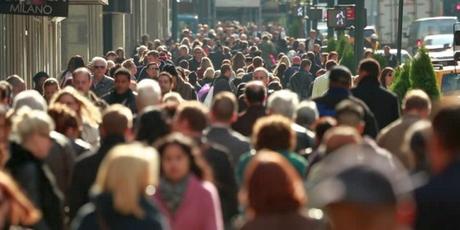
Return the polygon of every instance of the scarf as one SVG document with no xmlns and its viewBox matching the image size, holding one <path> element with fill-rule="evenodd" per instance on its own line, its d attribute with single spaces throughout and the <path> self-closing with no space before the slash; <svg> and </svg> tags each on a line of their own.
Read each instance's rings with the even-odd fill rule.
<svg viewBox="0 0 460 230">
<path fill-rule="evenodd" d="M 189 179 L 189 176 L 186 176 L 178 182 L 174 183 L 166 179 L 162 178 L 160 180 L 159 192 L 166 205 L 168 209 L 171 213 L 175 214 L 178 209 L 179 208 L 187 187 Z"/>
</svg>

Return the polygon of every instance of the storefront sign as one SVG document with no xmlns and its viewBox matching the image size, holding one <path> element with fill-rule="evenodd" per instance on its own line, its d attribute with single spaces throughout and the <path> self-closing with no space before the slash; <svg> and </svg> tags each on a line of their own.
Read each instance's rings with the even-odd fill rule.
<svg viewBox="0 0 460 230">
<path fill-rule="evenodd" d="M 9 14 L 32 15 L 41 16 L 64 17 L 68 17 L 68 6 L 69 0 L 0 0 L 0 14 Z"/>
</svg>

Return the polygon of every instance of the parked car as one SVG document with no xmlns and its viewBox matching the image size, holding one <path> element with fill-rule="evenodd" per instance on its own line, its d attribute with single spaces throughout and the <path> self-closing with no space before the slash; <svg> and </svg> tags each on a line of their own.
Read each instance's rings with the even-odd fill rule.
<svg viewBox="0 0 460 230">
<path fill-rule="evenodd" d="M 423 44 L 428 51 L 431 52 L 436 52 L 443 51 L 449 49 L 453 47 L 454 35 L 451 33 L 447 34 L 429 35 L 424 38 Z"/>
</svg>

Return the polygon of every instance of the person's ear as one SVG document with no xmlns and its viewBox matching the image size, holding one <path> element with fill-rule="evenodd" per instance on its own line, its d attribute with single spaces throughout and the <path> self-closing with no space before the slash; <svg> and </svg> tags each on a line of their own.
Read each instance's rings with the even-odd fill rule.
<svg viewBox="0 0 460 230">
<path fill-rule="evenodd" d="M 364 133 L 365 127 L 365 123 L 364 122 L 360 122 L 358 126 L 357 125 L 357 130 L 362 136 Z"/>
<path fill-rule="evenodd" d="M 124 133 L 125 138 L 126 142 L 131 142 L 135 140 L 135 135 L 133 129 L 134 128 L 127 128 Z"/>
<path fill-rule="evenodd" d="M 238 113 L 237 112 L 233 112 L 231 120 L 231 123 L 233 123 L 237 121 L 238 117 Z"/>
</svg>

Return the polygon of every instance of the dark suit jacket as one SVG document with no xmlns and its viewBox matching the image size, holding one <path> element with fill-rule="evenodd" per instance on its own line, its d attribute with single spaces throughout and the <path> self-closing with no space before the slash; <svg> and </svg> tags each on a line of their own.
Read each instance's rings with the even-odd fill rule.
<svg viewBox="0 0 460 230">
<path fill-rule="evenodd" d="M 326 93 L 326 94 L 320 97 L 313 99 L 316 104 L 318 108 L 319 113 L 321 117 L 326 116 L 335 116 L 336 114 L 335 108 L 342 100 L 348 99 L 353 101 L 361 105 L 364 111 L 364 117 L 365 127 L 364 134 L 370 136 L 374 138 L 376 137 L 379 131 L 377 123 L 375 119 L 374 115 L 364 102 L 357 98 L 352 96 L 350 91 L 346 89 L 336 88 L 330 88 Z"/>
<path fill-rule="evenodd" d="M 88 152 L 83 154 L 78 157 L 75 166 L 70 188 L 69 195 L 70 217 L 74 218 L 79 208 L 90 201 L 89 198 L 89 191 L 91 187 L 95 180 L 97 173 L 99 167 L 102 161 L 105 157 L 109 150 L 116 145 L 124 142 L 124 137 L 113 136 L 105 138 L 102 142 L 101 147 L 95 152 Z"/>
<path fill-rule="evenodd" d="M 245 136 L 250 136 L 252 133 L 252 129 L 257 119 L 266 115 L 266 109 L 264 106 L 260 105 L 256 105 L 252 106 L 249 106 L 247 110 L 244 112 L 240 113 L 238 119 L 232 126 L 233 129 L 238 132 Z"/>
<path fill-rule="evenodd" d="M 296 93 L 301 101 L 309 98 L 311 94 L 311 90 L 310 86 L 314 80 L 314 78 L 312 74 L 303 70 L 300 70 L 300 71 L 296 73 L 289 79 L 289 83 L 288 85 L 289 89 Z"/>
<path fill-rule="evenodd" d="M 221 92 L 226 92 L 224 91 L 232 92 L 232 91 L 229 80 L 228 78 L 224 76 L 219 76 L 221 77 L 216 78 L 213 84 L 214 90 L 214 96 L 220 93 Z"/>
<path fill-rule="evenodd" d="M 228 149 L 234 166 L 236 166 L 238 162 L 241 155 L 249 151 L 250 151 L 250 146 L 248 138 L 247 138 L 236 132 L 232 130 L 228 127 L 220 126 L 212 126 L 205 130 L 205 135 L 207 139 L 215 143 L 222 145 Z"/>
<path fill-rule="evenodd" d="M 397 96 L 380 86 L 379 82 L 375 79 L 365 78 L 360 81 L 360 82 L 356 88 L 352 89 L 352 94 L 364 102 L 374 114 L 377 121 L 378 127 L 382 129 L 391 123 L 399 118 L 399 104 Z"/>
</svg>

